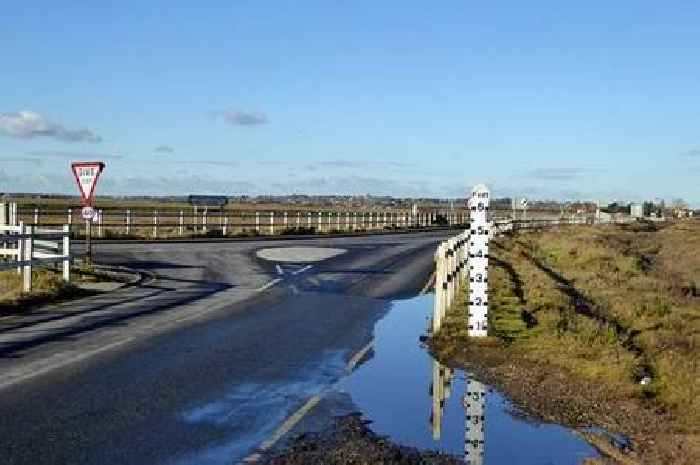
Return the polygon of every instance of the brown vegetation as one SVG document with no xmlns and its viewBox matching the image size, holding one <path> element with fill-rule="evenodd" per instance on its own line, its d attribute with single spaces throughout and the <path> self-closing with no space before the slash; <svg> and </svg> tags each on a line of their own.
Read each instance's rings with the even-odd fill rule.
<svg viewBox="0 0 700 465">
<path fill-rule="evenodd" d="M 490 303 L 490 327 L 493 338 L 478 344 L 466 340 L 464 305 L 457 306 L 432 344 L 438 356 L 480 368 L 516 400 L 547 418 L 573 425 L 595 424 L 632 437 L 642 453 L 638 460 L 647 463 L 699 463 L 700 423 L 700 298 L 697 287 L 700 282 L 700 223 L 688 221 L 665 226 L 643 223 L 625 226 L 577 227 L 537 232 L 528 232 L 497 238 L 491 244 Z"/>
</svg>

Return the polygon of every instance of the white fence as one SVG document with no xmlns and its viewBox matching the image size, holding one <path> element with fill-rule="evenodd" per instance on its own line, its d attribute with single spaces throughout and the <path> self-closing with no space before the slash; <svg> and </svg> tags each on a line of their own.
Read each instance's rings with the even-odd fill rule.
<svg viewBox="0 0 700 465">
<path fill-rule="evenodd" d="M 44 229 L 25 225 L 21 222 L 18 226 L 0 225 L 0 264 L 0 270 L 15 269 L 22 275 L 22 286 L 23 292 L 30 292 L 32 288 L 32 270 L 34 266 L 43 266 L 56 263 L 62 264 L 63 281 L 70 281 L 70 226 L 64 225 L 62 229 Z"/>
<path fill-rule="evenodd" d="M 434 308 L 432 322 L 432 334 L 436 334 L 440 330 L 447 311 L 454 302 L 460 291 L 467 282 L 483 283 L 487 294 L 487 272 L 479 271 L 480 277 L 473 269 L 470 276 L 470 265 L 476 265 L 475 261 L 485 260 L 488 267 L 488 243 L 477 244 L 483 254 L 479 255 L 473 254 L 469 249 L 473 234 L 478 234 L 477 229 L 470 229 L 439 244 L 435 256 L 435 291 Z M 564 225 L 589 224 L 585 218 L 562 218 L 564 219 L 530 220 L 506 220 L 490 222 L 483 231 L 487 232 L 486 236 L 491 238 L 503 233 L 527 229 L 534 229 L 554 227 Z M 487 312 L 487 299 L 483 298 L 481 315 L 477 315 L 472 307 L 469 312 L 476 318 L 482 316 L 485 320 Z M 487 328 L 483 328 L 478 335 L 485 335 Z M 470 303 L 474 300 L 470 295 Z"/>
</svg>

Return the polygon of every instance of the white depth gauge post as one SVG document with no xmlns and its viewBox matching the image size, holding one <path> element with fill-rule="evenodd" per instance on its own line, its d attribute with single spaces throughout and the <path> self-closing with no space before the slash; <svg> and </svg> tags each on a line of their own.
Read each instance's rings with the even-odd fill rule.
<svg viewBox="0 0 700 465">
<path fill-rule="evenodd" d="M 486 185 L 480 184 L 473 188 L 469 201 L 470 223 L 470 234 L 468 247 L 469 283 L 468 336 L 487 337 L 488 321 L 488 248 L 491 229 L 488 219 L 488 214 L 490 199 L 490 193 Z"/>
</svg>

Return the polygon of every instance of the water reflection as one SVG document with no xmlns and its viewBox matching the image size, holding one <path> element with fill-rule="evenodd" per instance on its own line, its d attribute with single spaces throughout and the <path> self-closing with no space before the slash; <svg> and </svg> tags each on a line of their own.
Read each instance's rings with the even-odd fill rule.
<svg viewBox="0 0 700 465">
<path fill-rule="evenodd" d="M 413 299 L 395 302 L 391 312 L 376 325 L 373 357 L 363 364 L 351 375 L 339 383 L 337 388 L 348 393 L 357 407 L 372 423 L 372 427 L 378 434 L 387 435 L 400 444 L 450 453 L 464 457 L 466 463 L 472 465 L 482 464 L 495 465 L 516 463 L 537 465 L 545 463 L 578 465 L 583 459 L 598 456 L 594 449 L 571 431 L 558 425 L 542 423 L 514 413 L 518 409 L 499 392 L 460 370 L 453 370 L 432 359 L 427 351 L 417 343 L 419 336 L 424 334 L 426 318 L 430 312 L 432 301 L 431 296 L 423 296 Z"/>
<path fill-rule="evenodd" d="M 480 465 L 484 464 L 486 403 L 487 389 L 485 385 L 474 379 L 468 378 L 465 383 L 466 389 L 462 398 L 462 405 L 464 409 L 464 459 L 466 465 Z M 450 397 L 454 371 L 433 359 L 432 366 L 432 373 L 433 379 L 430 391 L 432 398 L 431 424 L 433 439 L 439 442 L 441 438 L 442 419 L 445 402 Z"/>
</svg>

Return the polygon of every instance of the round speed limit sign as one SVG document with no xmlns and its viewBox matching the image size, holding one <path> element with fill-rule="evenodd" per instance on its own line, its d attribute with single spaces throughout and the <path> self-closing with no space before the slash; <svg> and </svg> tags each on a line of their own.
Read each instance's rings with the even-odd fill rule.
<svg viewBox="0 0 700 465">
<path fill-rule="evenodd" d="M 81 213 L 82 218 L 86 220 L 91 220 L 95 217 L 96 213 L 96 211 L 93 207 L 87 206 L 82 208 Z"/>
</svg>

